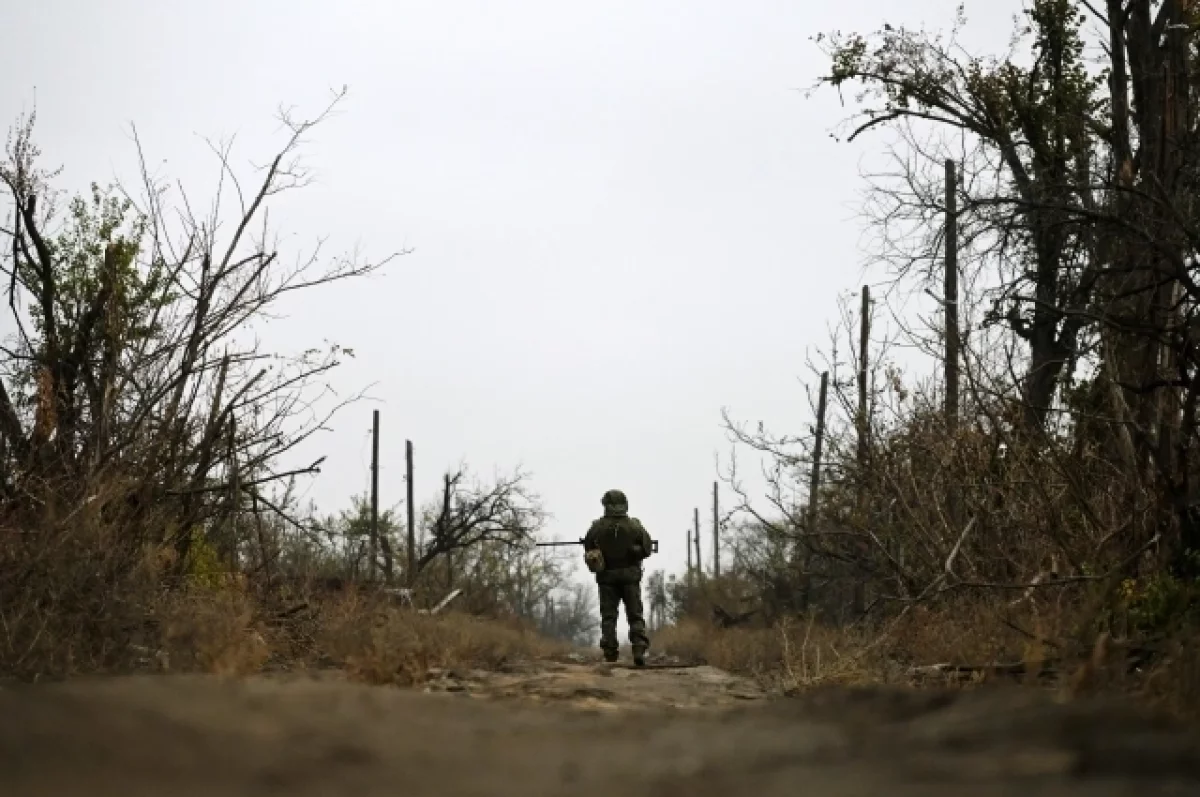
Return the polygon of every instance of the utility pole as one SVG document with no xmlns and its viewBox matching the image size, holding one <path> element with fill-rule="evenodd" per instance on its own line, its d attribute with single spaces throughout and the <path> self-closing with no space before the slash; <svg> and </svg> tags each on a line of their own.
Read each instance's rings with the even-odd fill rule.
<svg viewBox="0 0 1200 797">
<path fill-rule="evenodd" d="M 952 443 L 958 429 L 959 389 L 959 359 L 958 280 L 957 179 L 956 162 L 948 158 L 945 163 L 945 257 L 944 270 L 945 334 L 945 420 L 948 441 Z M 946 497 L 949 519 L 956 529 L 961 525 L 959 497 L 951 475 Z"/>
<path fill-rule="evenodd" d="M 828 391 L 828 371 L 822 373 L 820 386 L 812 464 L 811 468 L 808 514 L 807 521 L 808 525 L 807 534 L 811 536 L 817 534 L 818 512 L 818 495 L 820 487 L 822 454 Z M 811 541 L 804 545 L 804 550 L 800 559 L 803 569 L 801 577 L 801 610 L 807 612 L 809 608 L 811 597 L 811 577 L 809 573 L 811 562 Z"/>
<path fill-rule="evenodd" d="M 368 573 L 369 580 L 373 582 L 376 578 L 377 561 L 376 563 L 379 538 L 378 517 L 379 447 L 379 410 L 373 410 L 372 442 L 371 489 L 370 524 L 370 535 Z"/>
<path fill-rule="evenodd" d="M 714 481 L 712 498 L 713 504 L 713 568 L 714 578 L 720 578 L 720 559 L 719 555 L 720 549 L 719 526 L 718 483 Z"/>
<path fill-rule="evenodd" d="M 407 565 L 406 572 L 408 588 L 412 588 L 415 582 L 415 528 L 414 483 L 413 479 L 414 469 L 413 445 L 411 440 L 406 440 L 406 498 L 407 520 Z"/>
<path fill-rule="evenodd" d="M 869 426 L 868 411 L 869 338 L 870 320 L 870 294 L 868 285 L 864 285 L 862 289 L 861 323 L 860 332 L 860 355 L 858 381 L 857 455 L 858 475 L 857 505 L 859 521 L 865 528 L 866 520 L 866 486 Z M 862 572 L 860 563 L 860 571 L 855 577 L 853 599 L 853 611 L 856 616 L 861 616 L 865 611 L 865 578 Z M 858 544 L 860 556 L 865 553 L 865 547 L 861 542 Z"/>
<path fill-rule="evenodd" d="M 703 574 L 700 540 L 700 528 L 698 508 L 694 508 L 694 534 L 695 556 L 695 564 L 698 579 L 702 580 Z"/>
</svg>

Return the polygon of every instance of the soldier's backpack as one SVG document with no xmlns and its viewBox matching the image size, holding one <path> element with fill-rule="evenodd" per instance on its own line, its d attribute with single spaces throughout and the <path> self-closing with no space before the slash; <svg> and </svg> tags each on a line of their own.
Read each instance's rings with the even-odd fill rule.
<svg viewBox="0 0 1200 797">
<path fill-rule="evenodd" d="M 603 552 L 603 569 L 610 571 L 638 566 L 648 552 L 642 550 L 643 540 L 645 533 L 641 525 L 636 519 L 627 517 L 614 518 L 608 517 L 595 521 L 589 533 L 595 546 Z"/>
</svg>

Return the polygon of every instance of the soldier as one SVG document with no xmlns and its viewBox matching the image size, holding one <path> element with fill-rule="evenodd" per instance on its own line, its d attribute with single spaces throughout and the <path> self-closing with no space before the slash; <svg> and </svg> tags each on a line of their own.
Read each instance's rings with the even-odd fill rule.
<svg viewBox="0 0 1200 797">
<path fill-rule="evenodd" d="M 609 490 L 603 497 L 604 517 L 594 521 L 584 539 L 585 559 L 590 569 L 596 573 L 601 617 L 601 646 L 606 662 L 616 662 L 619 651 L 616 629 L 619 607 L 624 602 L 635 666 L 644 666 L 646 651 L 649 647 L 640 589 L 643 562 L 652 552 L 652 540 L 639 520 L 629 517 L 627 497 L 620 490 Z"/>
</svg>

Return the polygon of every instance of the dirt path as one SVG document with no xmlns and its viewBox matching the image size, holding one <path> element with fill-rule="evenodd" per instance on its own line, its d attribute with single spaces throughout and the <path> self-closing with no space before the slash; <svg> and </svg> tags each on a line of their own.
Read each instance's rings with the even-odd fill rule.
<svg viewBox="0 0 1200 797">
<path fill-rule="evenodd" d="M 425 692 L 459 693 L 474 697 L 497 699 L 519 698 L 536 703 L 549 703 L 602 711 L 660 711 L 664 709 L 723 708 L 766 699 L 767 693 L 752 680 L 738 677 L 709 666 L 675 666 L 657 662 L 637 670 L 626 664 L 607 665 L 578 657 L 571 660 L 514 664 L 500 672 L 470 671 L 436 671 Z"/>
<path fill-rule="evenodd" d="M 577 662 L 549 662 L 498 673 L 438 673 L 428 692 L 356 685 L 335 679 L 259 678 L 236 682 L 185 676 L 134 677 L 0 690 L 0 794 L 11 797 L 35 795 L 146 796 L 518 795 L 661 795 L 665 797 L 837 795 L 1101 795 L 1200 794 L 1200 744 L 1195 737 L 1113 707 L 1075 704 L 1064 707 L 1033 691 L 964 692 L 819 690 L 803 698 L 770 700 L 753 684 L 709 668 L 630 670 Z"/>
</svg>

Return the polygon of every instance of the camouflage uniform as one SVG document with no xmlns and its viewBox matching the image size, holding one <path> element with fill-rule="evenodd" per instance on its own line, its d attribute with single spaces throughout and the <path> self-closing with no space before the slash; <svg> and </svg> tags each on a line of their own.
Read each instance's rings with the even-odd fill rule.
<svg viewBox="0 0 1200 797">
<path fill-rule="evenodd" d="M 593 522 L 584 539 L 584 550 L 600 549 L 604 558 L 604 568 L 596 574 L 601 617 L 601 647 L 608 662 L 617 660 L 619 646 L 616 631 L 619 608 L 623 602 L 629 627 L 629 640 L 633 649 L 635 664 L 642 665 L 649 644 L 640 591 L 642 562 L 652 552 L 652 540 L 639 520 L 628 516 L 628 504 L 624 494 L 617 490 L 609 490 L 602 499 L 605 511 L 604 517 Z"/>
</svg>

